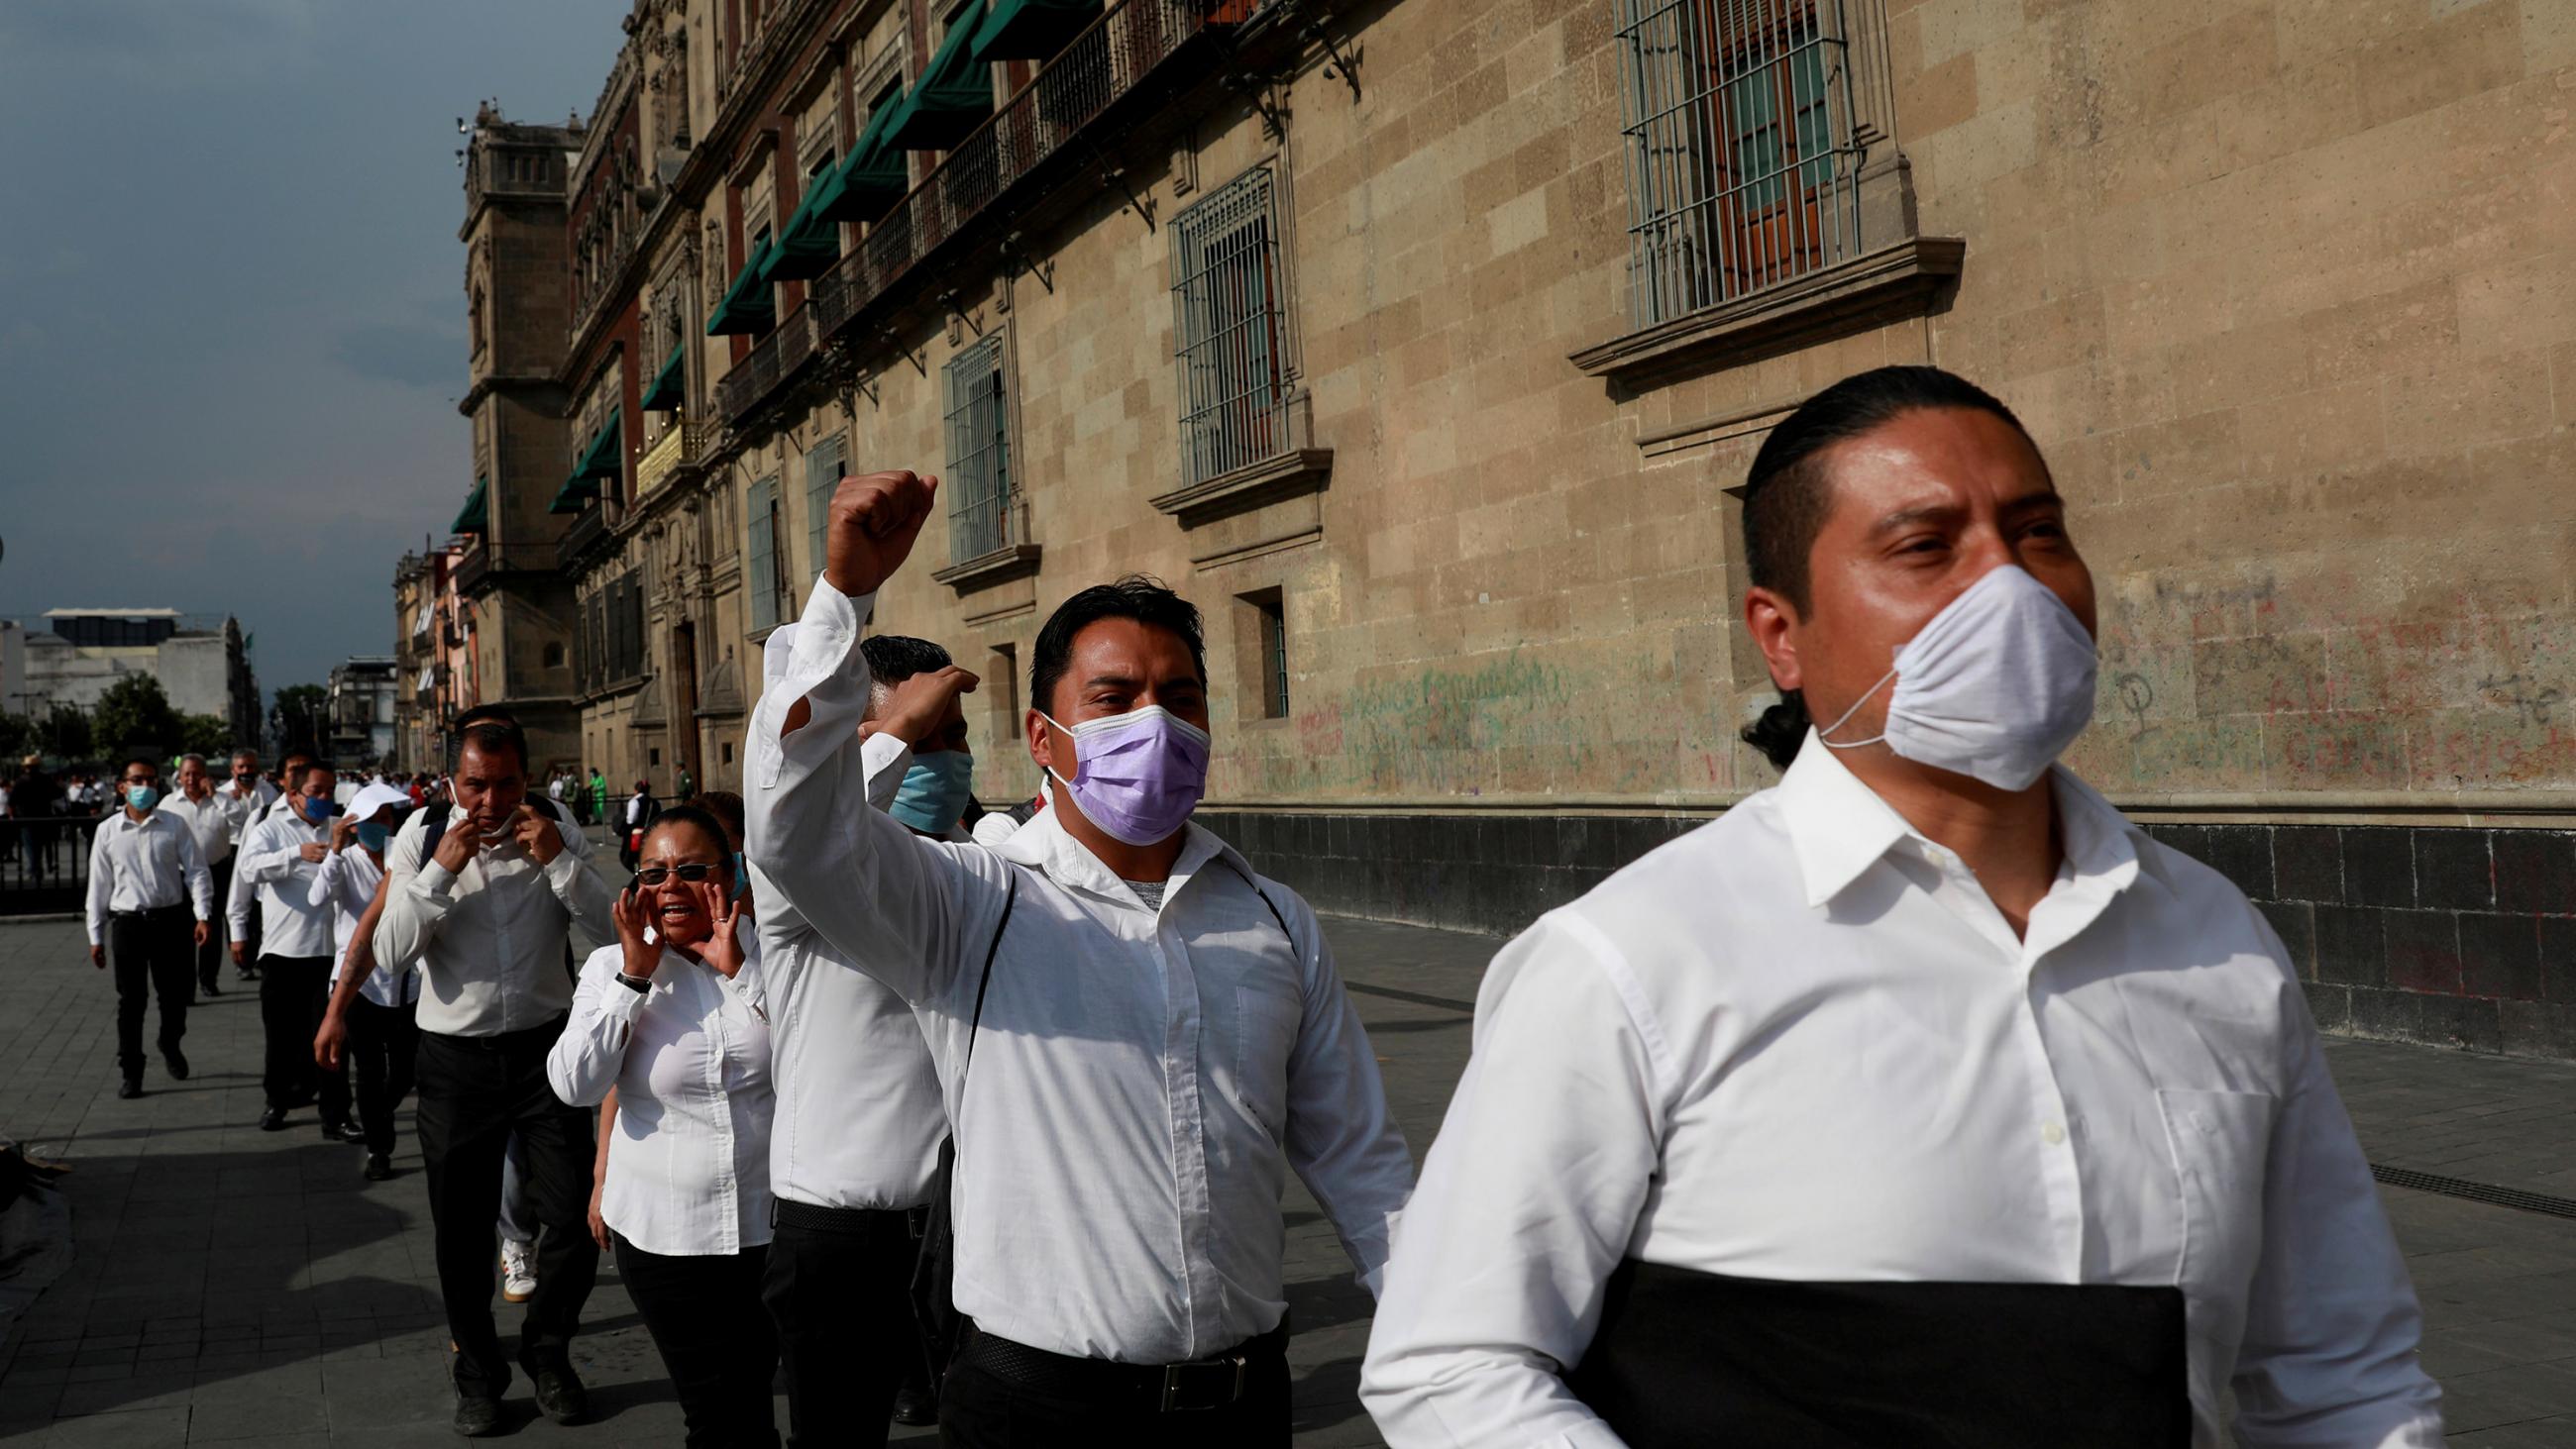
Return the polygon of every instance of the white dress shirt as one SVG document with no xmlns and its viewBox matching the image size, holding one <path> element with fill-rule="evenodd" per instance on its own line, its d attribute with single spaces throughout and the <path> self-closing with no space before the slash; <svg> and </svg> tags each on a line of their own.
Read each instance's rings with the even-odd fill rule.
<svg viewBox="0 0 2576 1449">
<path fill-rule="evenodd" d="M 359 922 L 371 903 L 384 874 L 380 865 L 361 846 L 353 845 L 330 854 L 318 868 L 311 887 L 312 904 L 332 908 L 335 958 L 330 980 L 336 986 L 347 963 L 349 947 Z M 398 1008 L 418 999 L 418 969 L 377 964 L 358 989 L 369 1002 L 388 1008 Z"/>
<path fill-rule="evenodd" d="M 563 847 L 552 862 L 541 868 L 513 837 L 479 848 L 459 874 L 434 860 L 435 845 L 423 839 L 429 812 L 415 811 L 387 850 L 388 896 L 373 942 L 379 964 L 419 965 L 423 976 L 417 1021 L 423 1031 L 462 1036 L 488 1036 L 543 1026 L 569 1011 L 574 987 L 566 966 L 570 927 L 577 921 L 593 940 L 614 941 L 612 914 L 615 892 L 589 864 L 589 844 L 584 834 L 555 807 Z"/>
<path fill-rule="evenodd" d="M 237 857 L 224 907 L 231 941 L 243 941 L 249 938 L 252 909 L 257 898 L 255 882 L 240 868 L 241 862 Z M 273 796 L 246 809 L 244 826 L 235 834 L 235 855 L 239 857 L 242 843 L 255 828 L 279 810 L 283 796 Z"/>
<path fill-rule="evenodd" d="M 998 848 L 922 839 L 868 803 L 859 725 L 870 689 L 859 637 L 870 604 L 818 582 L 799 628 L 786 678 L 771 681 L 750 725 L 753 739 L 772 742 L 796 699 L 810 703 L 811 722 L 755 758 L 747 849 L 756 869 L 832 946 L 913 1004 L 929 1040 L 960 1155 L 953 1190 L 956 1306 L 990 1333 L 1059 1353 L 1150 1365 L 1211 1355 L 1275 1327 L 1283 1314 L 1281 1192 L 1292 1167 L 1327 1211 L 1363 1280 L 1373 1286 L 1412 1174 L 1368 1044 L 1310 910 L 1292 890 L 1257 880 L 1239 853 L 1192 825 L 1158 913 L 1046 816 Z M 959 1089 L 979 980 L 1014 878 L 1017 899 L 994 964 L 968 1083 Z"/>
<path fill-rule="evenodd" d="M 903 1209 L 928 1202 L 936 1175 L 937 1149 L 949 1130 L 929 1049 L 909 1003 L 829 944 L 756 864 L 750 867 L 757 927 L 771 1002 L 777 1108 L 772 1140 L 771 1182 L 777 1195 L 790 1201 L 846 1209 Z M 895 735 L 880 732 L 861 744 L 870 810 L 881 811 L 892 801 L 912 754 Z M 775 791 L 753 790 L 746 802 L 747 830 L 768 832 L 762 821 L 778 799 Z M 750 762 L 777 754 L 778 740 L 754 730 L 747 745 Z"/>
<path fill-rule="evenodd" d="M 620 982 L 623 948 L 614 944 L 595 950 L 582 967 L 569 1022 L 547 1058 L 548 1079 L 558 1097 L 575 1107 L 595 1106 L 614 1088 L 620 1101 L 601 1199 L 601 1218 L 638 1248 L 661 1255 L 730 1255 L 771 1241 L 770 1136 L 773 1111 L 771 1034 L 762 992 L 759 945 L 745 937 L 745 962 L 730 982 L 679 947 L 667 949 L 642 993 Z"/>
<path fill-rule="evenodd" d="M 303 818 L 290 805 L 270 810 L 243 838 L 235 873 L 255 891 L 261 913 L 260 955 L 284 958 L 326 958 L 335 955 L 334 911 L 327 900 L 316 905 L 312 890 L 321 865 L 304 859 L 300 850 L 308 843 L 327 845 L 328 830 Z"/>
<path fill-rule="evenodd" d="M 192 902 L 197 921 L 210 921 L 213 911 L 211 876 L 188 828 L 176 817 L 153 811 L 138 822 L 122 807 L 96 825 L 92 840 L 85 917 L 89 943 L 101 945 L 109 913 L 160 909 Z"/>
<path fill-rule="evenodd" d="M 198 845 L 201 857 L 210 869 L 229 859 L 235 848 L 235 837 L 230 816 L 217 792 L 211 791 L 203 801 L 193 801 L 181 790 L 164 799 L 156 808 L 178 818 L 187 826 Z"/>
<path fill-rule="evenodd" d="M 214 795 L 222 804 L 236 850 L 242 837 L 264 810 L 280 796 L 277 788 L 264 779 L 255 777 L 250 791 L 245 794 L 237 791 L 235 783 L 229 779 L 215 788 Z"/>
<path fill-rule="evenodd" d="M 2019 940 L 1959 857 L 1920 835 L 1811 735 L 1784 780 L 1550 914 L 1499 953 L 1479 993 L 1471 1059 L 1398 1233 L 1361 1389 L 1390 1445 L 1605 1449 L 1620 1442 L 1560 1381 L 1592 1341 L 1605 1281 L 1621 1259 L 1760 1279 L 2175 1285 L 2185 1294 L 2195 1446 L 2220 1444 L 2223 1392 L 2234 1387 L 2242 1446 L 2438 1446 L 2438 1391 L 2417 1362 L 2418 1306 L 2293 973 L 2266 921 L 2215 871 L 2152 841 L 2064 769 L 2053 774 L 2067 861 Z"/>
</svg>

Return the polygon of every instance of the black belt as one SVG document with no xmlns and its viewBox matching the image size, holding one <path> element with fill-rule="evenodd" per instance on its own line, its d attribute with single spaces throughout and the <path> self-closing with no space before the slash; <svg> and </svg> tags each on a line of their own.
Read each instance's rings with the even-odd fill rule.
<svg viewBox="0 0 2576 1449">
<path fill-rule="evenodd" d="M 1730 1440 L 1803 1449 L 1872 1449 L 1892 1445 L 1974 1445 L 1981 1449 L 2184 1449 L 2191 1441 L 2185 1301 L 2179 1287 L 1930 1282 L 1793 1282 L 1716 1275 L 1629 1259 L 1608 1280 L 1598 1329 L 1566 1383 L 1633 1449 L 1678 1449 L 1710 1443 L 1710 1425 L 1727 1425 Z"/>
<path fill-rule="evenodd" d="M 110 919 L 127 920 L 144 920 L 190 910 L 189 903 L 184 901 L 165 906 L 151 907 L 140 910 L 109 911 Z"/>
<path fill-rule="evenodd" d="M 920 1238 L 927 1208 L 866 1209 L 837 1207 L 773 1197 L 771 1219 L 772 1225 L 833 1235 L 871 1238 L 899 1234 L 908 1239 Z"/>
<path fill-rule="evenodd" d="M 1136 1410 L 1164 1413 L 1206 1411 L 1228 1407 L 1244 1397 L 1254 1364 L 1283 1356 L 1289 1328 L 1284 1316 L 1279 1326 L 1228 1351 L 1197 1360 L 1161 1365 L 1136 1365 L 1058 1354 L 987 1333 L 970 1325 L 957 1359 L 1018 1386 L 1049 1395 Z"/>
<path fill-rule="evenodd" d="M 424 1030 L 421 1034 L 424 1040 L 448 1043 L 458 1048 L 491 1052 L 505 1051 L 541 1038 L 549 1042 L 560 1034 L 569 1017 L 559 1016 L 537 1026 L 489 1035 L 468 1035 Z M 311 958 L 328 962 L 329 957 Z"/>
</svg>

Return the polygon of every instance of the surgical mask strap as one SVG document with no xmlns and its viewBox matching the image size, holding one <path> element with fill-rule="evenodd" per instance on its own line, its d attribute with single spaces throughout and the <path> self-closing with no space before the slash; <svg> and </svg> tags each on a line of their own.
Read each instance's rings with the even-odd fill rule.
<svg viewBox="0 0 2576 1449">
<path fill-rule="evenodd" d="M 1881 735 L 1862 740 L 1847 742 L 1837 742 L 1825 737 L 1845 723 L 1883 687 L 1897 676 L 1897 668 L 1893 667 L 1859 697 L 1845 713 L 1830 725 L 1818 731 L 1819 742 L 1832 749 L 1850 749 L 1863 747 L 1884 741 L 1887 737 L 1883 728 Z"/>
</svg>

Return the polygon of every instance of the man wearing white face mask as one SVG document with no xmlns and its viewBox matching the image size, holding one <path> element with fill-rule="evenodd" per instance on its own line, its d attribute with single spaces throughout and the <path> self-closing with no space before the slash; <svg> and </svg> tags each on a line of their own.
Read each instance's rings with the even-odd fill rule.
<svg viewBox="0 0 2576 1449">
<path fill-rule="evenodd" d="M 1745 503 L 1747 622 L 1787 700 L 1746 737 L 1789 766 L 1784 780 L 1540 921 L 1498 955 L 1479 993 L 1472 1057 L 1397 1236 L 1361 1387 L 1390 1445 L 1660 1449 L 1709 1439 L 1822 1446 L 1951 1443 L 2006 1449 L 2216 1446 L 2231 1388 L 2238 1445 L 2429 1449 L 2442 1441 L 2438 1391 L 2417 1363 L 2418 1307 L 2289 962 L 2264 919 L 2218 874 L 2150 840 L 2055 761 L 2091 717 L 2093 589 L 2042 458 L 2006 408 L 1970 383 L 1931 368 L 1883 368 L 1820 392 L 1773 431 L 1751 468 Z"/>
<path fill-rule="evenodd" d="M 762 880 L 852 963 L 909 1000 L 929 1041 L 954 1138 L 955 1307 L 970 1321 L 948 1369 L 940 1410 L 944 1444 L 963 1447 L 1095 1444 L 1285 1449 L 1290 1435 L 1280 1192 L 1294 1169 L 1326 1208 L 1364 1282 L 1373 1285 L 1411 1173 L 1368 1044 L 1309 909 L 1191 820 L 1211 746 L 1198 615 L 1185 600 L 1147 579 L 1082 590 L 1055 612 L 1036 639 L 1026 731 L 1032 760 L 1056 779 L 1055 804 L 996 848 L 924 839 L 865 806 L 866 764 L 854 730 L 872 691 L 859 636 L 879 585 L 902 563 L 930 510 L 935 485 L 906 472 L 844 479 L 830 507 L 827 565 L 802 615 L 788 673 L 771 681 L 755 713 L 748 853 Z"/>
</svg>

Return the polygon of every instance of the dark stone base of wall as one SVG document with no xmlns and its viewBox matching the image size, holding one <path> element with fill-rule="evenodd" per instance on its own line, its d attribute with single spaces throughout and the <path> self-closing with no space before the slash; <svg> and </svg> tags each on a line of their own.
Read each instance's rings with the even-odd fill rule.
<svg viewBox="0 0 2576 1449">
<path fill-rule="evenodd" d="M 2264 911 L 2296 963 L 2321 1027 L 2338 1034 L 2438 1044 L 2479 1051 L 2576 1060 L 2576 831 L 2391 826 L 2155 824 L 2149 834 L 2225 873 Z M 1508 936 L 1651 849 L 1705 823 L 1706 816 L 1613 816 L 1325 814 L 1210 809 L 1200 819 L 1242 849 L 1262 871 L 1291 885 L 1324 911 Z"/>
</svg>

